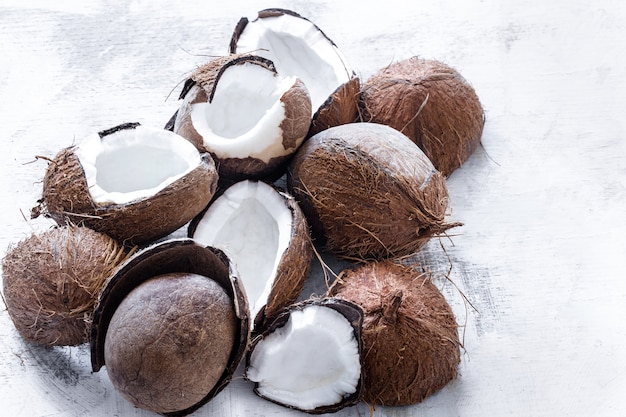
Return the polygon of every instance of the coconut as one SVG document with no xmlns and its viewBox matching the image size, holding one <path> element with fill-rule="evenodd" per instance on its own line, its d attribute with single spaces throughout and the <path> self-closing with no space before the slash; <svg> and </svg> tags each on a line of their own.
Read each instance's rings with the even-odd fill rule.
<svg viewBox="0 0 626 417">
<path fill-rule="evenodd" d="M 311 103 L 307 89 L 300 79 L 294 76 L 284 76 L 277 73 L 273 63 L 265 58 L 249 55 L 233 55 L 226 57 L 219 57 L 196 69 L 181 93 L 182 102 L 176 114 L 173 131 L 189 140 L 200 149 L 210 152 L 216 161 L 221 179 L 233 182 L 244 179 L 279 178 L 288 160 L 305 138 L 311 122 Z"/>
<path fill-rule="evenodd" d="M 243 180 L 229 187 L 212 202 L 205 211 L 192 220 L 189 226 L 188 235 L 198 242 L 224 250 L 235 263 L 248 298 L 251 314 L 256 323 L 255 327 L 260 327 L 265 320 L 274 316 L 287 306 L 295 302 L 300 295 L 310 268 L 313 252 L 308 226 L 305 217 L 294 198 L 289 194 L 261 181 Z"/>
<path fill-rule="evenodd" d="M 73 225 L 61 226 L 39 233 L 34 233 L 8 250 L 2 262 L 3 290 L 8 313 L 20 335 L 26 340 L 44 345 L 53 346 L 78 345 L 89 341 L 89 332 L 93 311 L 100 291 L 113 271 L 128 255 L 124 248 L 107 235 L 87 228 Z"/>
<path fill-rule="evenodd" d="M 313 414 L 329 413 L 357 403 L 360 399 L 361 389 L 361 328 L 364 314 L 361 308 L 352 303 L 338 299 L 327 298 L 325 299 L 310 299 L 288 307 L 257 337 L 253 340 L 247 357 L 246 378 L 255 382 L 255 393 L 263 398 L 287 407 Z"/>
<path fill-rule="evenodd" d="M 137 123 L 128 123 L 89 136 L 77 145 L 65 148 L 58 153 L 48 166 L 44 179 L 42 196 L 38 206 L 33 209 L 32 217 L 37 217 L 42 213 L 61 224 L 71 222 L 84 225 L 107 234 L 121 242 L 138 245 L 149 243 L 167 235 L 181 227 L 203 210 L 214 195 L 217 185 L 217 173 L 214 162 L 209 154 L 200 152 L 184 138 L 166 130 L 141 126 Z"/>
<path fill-rule="evenodd" d="M 352 123 L 327 129 L 308 139 L 298 151 L 289 166 L 287 180 L 290 192 L 296 197 L 319 243 L 335 254 L 344 257 L 363 259 L 407 256 L 419 250 L 433 236 L 441 234 L 459 223 L 446 223 L 446 216 L 449 208 L 447 187 L 444 177 L 436 170 L 423 152 L 408 137 L 388 126 L 370 123 Z"/>
<path fill-rule="evenodd" d="M 243 17 L 238 22 L 231 37 L 230 53 L 253 53 L 271 60 L 280 74 L 298 76 L 307 87 L 311 97 L 313 120 L 309 136 L 328 127 L 358 121 L 358 99 L 360 82 L 336 44 L 316 25 L 308 19 L 291 10 L 278 8 L 262 9 L 253 20 Z"/>
<path fill-rule="evenodd" d="M 92 367 L 95 373 L 105 366 L 113 386 L 134 406 L 170 416 L 180 416 L 193 412 L 214 397 L 229 383 L 247 348 L 249 337 L 249 315 L 246 298 L 233 265 L 229 258 L 219 249 L 201 246 L 189 238 L 166 240 L 137 252 L 116 271 L 103 290 L 94 314 L 90 340 Z"/>
<path fill-rule="evenodd" d="M 343 271 L 328 291 L 329 295 L 350 301 L 362 307 L 364 314 L 362 338 L 364 355 L 363 364 L 363 400 L 370 404 L 397 406 L 417 403 L 442 388 L 457 376 L 457 370 L 460 359 L 460 345 L 455 317 L 445 298 L 433 283 L 429 275 L 418 271 L 417 266 L 407 266 L 386 260 L 378 262 L 371 262 Z"/>
<path fill-rule="evenodd" d="M 391 64 L 372 75 L 362 86 L 361 106 L 363 113 L 363 120 L 391 126 L 405 134 L 415 142 L 428 156 L 439 171 L 448 176 L 465 162 L 480 144 L 485 118 L 483 108 L 474 89 L 457 70 L 439 61 L 412 57 Z"/>
</svg>

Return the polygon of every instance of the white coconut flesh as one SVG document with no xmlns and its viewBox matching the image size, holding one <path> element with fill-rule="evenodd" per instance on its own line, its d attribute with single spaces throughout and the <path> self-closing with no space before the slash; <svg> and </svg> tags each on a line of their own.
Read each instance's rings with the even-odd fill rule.
<svg viewBox="0 0 626 417">
<path fill-rule="evenodd" d="M 74 151 L 83 169 L 92 200 L 97 204 L 123 204 L 152 196 L 199 166 L 201 162 L 200 153 L 190 142 L 178 135 L 166 130 L 141 126 L 130 129 L 121 129 L 102 138 L 97 134 L 91 135 L 77 145 Z"/>
<path fill-rule="evenodd" d="M 306 410 L 338 404 L 347 396 L 356 392 L 361 374 L 358 345 L 352 325 L 342 314 L 332 308 L 316 305 L 312 305 L 292 312 L 286 324 L 267 335 L 255 345 L 250 357 L 246 374 L 248 379 L 257 383 L 257 392 L 262 396 L 280 403 Z"/>
<path fill-rule="evenodd" d="M 205 147 L 220 158 L 242 158 L 253 157 L 268 163 L 271 158 L 292 153 L 293 149 L 286 149 L 283 145 L 283 133 L 281 124 L 285 118 L 285 105 L 281 98 L 296 83 L 297 77 L 282 77 L 262 66 L 251 63 L 244 63 L 228 67 L 218 80 L 211 102 L 201 102 L 192 104 L 190 114 L 193 127 L 202 136 Z"/>
<path fill-rule="evenodd" d="M 237 269 L 249 302 L 252 317 L 256 316 L 260 309 L 266 304 L 282 255 L 289 246 L 293 220 L 291 210 L 286 206 L 284 198 L 278 191 L 264 182 L 244 180 L 233 185 L 210 205 L 192 234 L 193 239 L 203 244 L 220 248 L 230 256 Z"/>
<path fill-rule="evenodd" d="M 313 114 L 321 106 L 336 89 L 351 79 L 352 73 L 344 57 L 335 45 L 311 22 L 303 18 L 287 14 L 277 16 L 265 17 L 249 21 L 238 38 L 236 53 L 252 53 L 272 60 L 279 74 L 299 77 L 305 84 L 311 97 L 312 108 Z"/>
</svg>

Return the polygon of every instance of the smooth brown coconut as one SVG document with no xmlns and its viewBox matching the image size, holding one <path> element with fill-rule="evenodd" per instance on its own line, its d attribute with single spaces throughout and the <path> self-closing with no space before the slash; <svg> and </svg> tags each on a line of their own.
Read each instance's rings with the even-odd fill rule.
<svg viewBox="0 0 626 417">
<path fill-rule="evenodd" d="M 365 315 L 362 334 L 364 355 L 363 366 L 363 401 L 372 404 L 395 406 L 415 404 L 442 388 L 457 376 L 457 370 L 460 359 L 460 345 L 455 317 L 447 301 L 431 280 L 430 276 L 417 270 L 415 266 L 407 266 L 387 260 L 379 262 L 371 262 L 343 271 L 329 290 L 329 295 L 348 300 L 362 307 Z"/>
<path fill-rule="evenodd" d="M 167 130 L 141 126 L 137 123 L 126 123 L 90 136 L 78 144 L 61 150 L 49 164 L 44 177 L 42 195 L 38 205 L 32 209 L 32 218 L 42 214 L 53 219 L 59 224 L 70 222 L 83 225 L 102 232 L 125 244 L 138 245 L 148 244 L 173 232 L 188 222 L 204 209 L 215 193 L 218 179 L 215 163 L 208 153 L 201 153 L 185 139 Z"/>
<path fill-rule="evenodd" d="M 188 236 L 203 244 L 221 248 L 231 257 L 237 268 L 248 299 L 251 315 L 255 322 L 254 328 L 262 328 L 264 322 L 273 317 L 297 300 L 303 288 L 310 269 L 313 251 L 308 224 L 304 215 L 294 197 L 273 185 L 261 181 L 245 180 L 233 184 L 216 197 L 204 211 L 191 221 L 188 230 Z"/>
<path fill-rule="evenodd" d="M 96 372 L 104 365 L 114 387 L 130 402 L 137 407 L 169 416 L 181 416 L 191 413 L 213 398 L 229 383 L 247 348 L 250 330 L 247 301 L 233 264 L 224 252 L 214 248 L 203 246 L 190 239 L 168 239 L 138 252 L 120 267 L 107 283 L 95 310 L 90 339 L 92 367 Z"/>
<path fill-rule="evenodd" d="M 246 179 L 276 179 L 282 175 L 287 162 L 306 137 L 311 121 L 311 102 L 307 87 L 300 79 L 294 76 L 285 76 L 277 72 L 273 62 L 263 57 L 247 54 L 234 54 L 227 56 L 214 58 L 194 71 L 181 92 L 181 104 L 173 121 L 172 130 L 190 141 L 200 150 L 210 152 L 217 163 L 221 181 L 230 183 Z"/>
<path fill-rule="evenodd" d="M 388 126 L 371 123 L 351 123 L 327 129 L 311 137 L 298 151 L 289 166 L 287 178 L 290 191 L 298 200 L 318 242 L 332 252 L 343 257 L 363 259 L 372 258 L 376 259 L 406 256 L 418 251 L 433 236 L 441 234 L 458 223 L 445 222 L 449 207 L 447 186 L 443 175 L 437 171 L 423 152 L 408 137 Z"/>
<path fill-rule="evenodd" d="M 127 258 L 128 252 L 108 235 L 83 227 L 68 225 L 33 234 L 10 249 L 3 259 L 2 268 L 4 298 L 8 312 L 17 330 L 24 339 L 43 345 L 54 346 L 77 345 L 88 342 L 92 316 L 99 293 L 117 266 Z"/>
<path fill-rule="evenodd" d="M 331 126 L 358 121 L 358 100 L 360 81 L 335 43 L 313 22 L 292 10 L 281 8 L 268 8 L 258 12 L 255 19 L 241 18 L 234 29 L 230 43 L 230 53 L 250 53 L 270 59 L 275 65 L 278 72 L 299 77 L 307 87 L 310 95 L 313 115 L 309 136 Z"/>
<path fill-rule="evenodd" d="M 443 175 L 448 176 L 468 159 L 480 144 L 485 118 L 483 107 L 473 87 L 458 71 L 446 64 L 436 60 L 413 57 L 395 62 L 372 75 L 362 86 L 361 99 L 362 116 L 365 121 L 389 125 L 405 134 L 419 146 Z"/>
</svg>

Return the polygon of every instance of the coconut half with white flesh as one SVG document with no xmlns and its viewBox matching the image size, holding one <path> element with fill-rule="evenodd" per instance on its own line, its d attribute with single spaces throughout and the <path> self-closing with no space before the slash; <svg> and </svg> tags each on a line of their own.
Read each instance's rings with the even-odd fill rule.
<svg viewBox="0 0 626 417">
<path fill-rule="evenodd" d="M 107 234 L 118 241 L 130 244 L 141 245 L 163 237 L 183 226 L 204 209 L 215 194 L 218 177 L 214 161 L 208 153 L 201 153 L 187 140 L 167 130 L 142 126 L 137 123 L 128 123 L 91 135 L 77 145 L 62 149 L 49 164 L 44 178 L 42 197 L 37 207 L 33 208 L 32 218 L 43 214 L 61 224 L 69 222 L 83 225 Z"/>
<path fill-rule="evenodd" d="M 317 25 L 294 11 L 278 8 L 270 8 L 259 11 L 256 18 L 251 20 L 246 17 L 241 18 L 235 28 L 230 43 L 230 53 L 252 53 L 271 60 L 280 74 L 299 77 L 308 88 L 312 105 L 312 131 L 309 136 L 325 128 L 358 120 L 358 100 L 360 83 L 358 78 L 337 46 Z"/>
<path fill-rule="evenodd" d="M 357 403 L 361 394 L 361 330 L 363 319 L 363 312 L 359 306 L 341 299 L 325 298 L 327 299 L 311 299 L 288 307 L 274 320 L 262 334 L 253 339 L 248 353 L 245 377 L 255 383 L 255 393 L 268 400 L 284 406 L 313 414 L 329 413 Z"/>
<path fill-rule="evenodd" d="M 216 58 L 194 71 L 182 94 L 182 102 L 177 112 L 173 128 L 174 132 L 188 139 L 200 149 L 210 152 L 217 163 L 221 180 L 236 181 L 246 179 L 279 178 L 288 160 L 304 140 L 311 122 L 311 103 L 307 88 L 300 79 L 294 76 L 283 76 L 277 72 L 272 62 L 261 57 L 249 55 L 234 55 Z"/>
<path fill-rule="evenodd" d="M 220 195 L 199 215 L 189 224 L 189 237 L 203 244 L 217 247 L 225 251 L 233 260 L 239 272 L 249 303 L 252 317 L 255 321 L 255 328 L 261 328 L 266 320 L 278 314 L 282 309 L 296 301 L 300 294 L 309 271 L 313 252 L 308 226 L 303 213 L 293 197 L 262 181 L 245 180 L 234 184 L 228 188 Z"/>
</svg>

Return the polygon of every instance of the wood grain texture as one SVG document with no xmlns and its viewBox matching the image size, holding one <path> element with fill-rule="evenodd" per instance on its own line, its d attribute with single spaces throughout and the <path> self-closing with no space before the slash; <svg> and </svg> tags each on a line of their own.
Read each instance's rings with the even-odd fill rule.
<svg viewBox="0 0 626 417">
<path fill-rule="evenodd" d="M 53 225 L 46 219 L 29 220 L 30 210 L 40 195 L 45 159 L 89 134 L 127 121 L 162 127 L 177 108 L 181 81 L 210 55 L 226 54 L 232 30 L 241 16 L 253 16 L 264 7 L 287 7 L 314 21 L 334 41 L 363 79 L 392 61 L 415 55 L 442 60 L 460 71 L 475 88 L 488 115 L 480 149 L 448 179 L 452 207 L 451 220 L 465 223 L 446 238 L 432 241 L 414 258 L 431 268 L 462 325 L 464 347 L 458 379 L 421 403 L 410 407 L 377 407 L 373 416 L 624 416 L 626 405 L 621 397 L 626 389 L 626 281 L 626 227 L 623 219 L 626 209 L 626 57 L 626 3 L 616 0 L 552 0 L 406 2 L 398 0 L 261 2 L 238 0 L 202 4 L 192 1 L 70 1 L 59 2 L 7 0 L 0 7 L 0 118 L 3 122 L 0 158 L 0 245 L 4 251 L 33 232 Z M 46 349 L 24 342 L 15 331 L 4 305 L 0 302 L 0 414 L 14 416 L 150 416 L 154 414 L 135 409 L 114 390 L 105 372 L 91 373 L 88 346 Z M 256 397 L 240 373 L 228 388 L 193 416 L 302 416 Z M 325 282 L 317 266 L 305 291 L 323 292 Z M 369 415 L 364 403 L 334 414 L 340 416 Z M 337 272 L 344 264 L 333 262 Z"/>
</svg>

